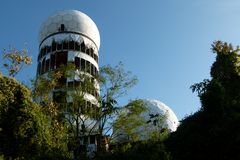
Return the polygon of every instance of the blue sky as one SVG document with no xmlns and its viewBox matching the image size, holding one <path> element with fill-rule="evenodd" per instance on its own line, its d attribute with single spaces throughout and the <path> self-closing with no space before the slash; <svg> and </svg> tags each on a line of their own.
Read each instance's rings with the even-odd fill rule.
<svg viewBox="0 0 240 160">
<path fill-rule="evenodd" d="M 138 77 L 139 83 L 131 90 L 127 96 L 120 100 L 120 104 L 126 103 L 128 99 L 143 98 L 149 98 L 158 99 L 173 109 L 179 119 L 194 112 L 199 109 L 200 105 L 197 95 L 192 93 L 189 87 L 194 83 L 199 82 L 206 78 L 209 78 L 210 67 L 216 57 L 211 51 L 211 45 L 214 40 L 221 40 L 229 42 L 235 45 L 240 44 L 240 1 L 236 0 L 155 0 L 148 1 L 144 0 L 72 0 L 43 0 L 39 1 L 27 0 L 8 0 L 6 1 L 1 1 L 0 10 L 0 17 L 1 21 L 0 32 L 0 49 L 7 48 L 11 45 L 19 49 L 27 47 L 33 59 L 33 65 L 25 70 L 16 77 L 26 83 L 35 76 L 38 50 L 38 34 L 41 23 L 57 11 L 68 9 L 75 9 L 83 12 L 90 16 L 97 25 L 99 29 L 101 37 L 100 60 L 100 66 L 108 64 L 115 65 L 121 60 L 124 64 L 126 70 L 129 70 Z"/>
</svg>

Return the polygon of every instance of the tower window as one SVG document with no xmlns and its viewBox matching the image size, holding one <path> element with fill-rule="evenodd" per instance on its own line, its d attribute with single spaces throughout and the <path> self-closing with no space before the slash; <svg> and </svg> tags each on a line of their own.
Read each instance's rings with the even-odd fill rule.
<svg viewBox="0 0 240 160">
<path fill-rule="evenodd" d="M 86 61 L 86 71 L 91 74 L 90 71 L 91 71 L 90 68 L 90 62 L 88 61 Z"/>
<path fill-rule="evenodd" d="M 56 61 L 56 66 L 57 68 L 61 66 L 62 65 L 66 65 L 67 63 L 67 52 L 58 52 L 56 55 L 56 59 L 55 57 Z"/>
<path fill-rule="evenodd" d="M 63 24 L 61 24 L 60 31 L 65 31 L 65 25 Z"/>
<path fill-rule="evenodd" d="M 66 103 L 66 96 L 67 96 L 66 92 L 60 91 L 55 91 L 57 92 L 53 92 L 53 101 L 55 102 L 62 103 Z"/>
<path fill-rule="evenodd" d="M 47 51 L 47 47 L 45 47 L 43 48 L 43 52 L 42 56 L 45 56 Z"/>
<path fill-rule="evenodd" d="M 75 50 L 80 51 L 80 44 L 77 42 L 75 42 Z"/>
<path fill-rule="evenodd" d="M 46 53 L 50 53 L 51 51 L 51 46 L 47 46 L 46 49 Z"/>
<path fill-rule="evenodd" d="M 58 43 L 57 46 L 57 50 L 62 50 L 62 43 Z"/>
<path fill-rule="evenodd" d="M 41 73 L 42 75 L 45 71 L 45 57 L 42 62 L 41 71 Z"/>
<path fill-rule="evenodd" d="M 70 50 L 74 50 L 74 41 L 70 41 L 69 44 L 69 48 Z"/>
<path fill-rule="evenodd" d="M 79 57 L 75 57 L 75 66 L 76 68 L 80 68 L 80 58 Z"/>
<path fill-rule="evenodd" d="M 63 49 L 66 50 L 68 49 L 68 43 L 69 42 L 65 41 L 63 43 Z"/>
<path fill-rule="evenodd" d="M 55 69 L 55 54 L 51 54 L 50 57 L 50 69 Z"/>
<path fill-rule="evenodd" d="M 48 72 L 49 71 L 50 59 L 47 59 L 46 61 L 45 72 Z"/>
<path fill-rule="evenodd" d="M 54 40 L 52 43 L 52 51 L 56 51 L 56 46 L 57 48 L 56 43 Z"/>
<path fill-rule="evenodd" d="M 82 42 L 81 45 L 81 51 L 85 53 L 86 51 L 85 52 L 86 48 L 84 42 Z"/>
<path fill-rule="evenodd" d="M 87 62 L 83 59 L 81 59 L 81 71 L 85 71 L 85 62 Z"/>
<path fill-rule="evenodd" d="M 92 75 L 96 75 L 94 73 L 94 65 L 90 64 L 91 72 Z"/>
<path fill-rule="evenodd" d="M 94 55 L 94 52 L 92 48 L 90 48 L 90 55 L 93 59 Z"/>
<path fill-rule="evenodd" d="M 90 55 L 90 50 L 88 49 L 86 49 L 86 54 L 89 55 Z"/>
<path fill-rule="evenodd" d="M 95 137 L 96 136 L 92 135 L 90 137 L 90 144 L 95 144 Z"/>
</svg>

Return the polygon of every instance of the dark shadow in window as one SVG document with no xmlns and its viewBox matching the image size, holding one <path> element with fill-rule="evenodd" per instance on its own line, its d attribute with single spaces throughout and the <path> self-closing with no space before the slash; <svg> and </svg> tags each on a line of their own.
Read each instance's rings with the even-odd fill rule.
<svg viewBox="0 0 240 160">
<path fill-rule="evenodd" d="M 74 41 L 70 41 L 69 44 L 69 48 L 70 50 L 74 50 L 75 49 L 74 46 Z"/>
<path fill-rule="evenodd" d="M 75 66 L 78 70 L 80 67 L 80 58 L 79 57 L 75 57 Z"/>
<path fill-rule="evenodd" d="M 47 59 L 46 61 L 45 72 L 48 72 L 49 71 L 50 59 Z"/>
<path fill-rule="evenodd" d="M 45 57 L 42 62 L 41 70 L 41 74 L 45 73 Z"/>
<path fill-rule="evenodd" d="M 65 31 L 65 25 L 63 24 L 61 24 L 60 31 Z"/>
<path fill-rule="evenodd" d="M 85 63 L 86 63 L 85 59 L 81 59 L 81 71 L 85 71 L 86 67 Z"/>
<path fill-rule="evenodd" d="M 57 45 L 55 41 L 53 41 L 52 44 L 52 50 L 53 52 L 57 50 Z"/>
<path fill-rule="evenodd" d="M 75 42 L 75 49 L 76 51 L 80 51 L 80 44 L 77 42 Z"/>
<path fill-rule="evenodd" d="M 51 54 L 50 57 L 50 68 L 51 70 L 55 69 L 55 54 Z"/>
<path fill-rule="evenodd" d="M 57 43 L 57 48 L 58 52 L 60 50 L 62 50 L 62 43 L 60 42 L 61 43 Z"/>
<path fill-rule="evenodd" d="M 56 61 L 56 68 L 59 68 L 61 64 L 62 65 L 65 65 L 66 67 L 67 63 L 67 51 L 63 51 L 65 52 L 57 52 L 56 55 L 56 59 L 55 57 Z"/>
<path fill-rule="evenodd" d="M 66 97 L 67 99 L 66 95 L 67 96 L 66 92 L 62 91 L 54 91 L 53 94 L 53 101 L 57 103 L 66 103 L 67 102 Z"/>
<path fill-rule="evenodd" d="M 86 48 L 84 42 L 82 42 L 81 45 L 81 52 L 86 53 Z"/>
<path fill-rule="evenodd" d="M 68 48 L 68 41 L 64 41 L 63 44 L 63 48 L 64 50 L 68 50 L 69 46 Z"/>
</svg>

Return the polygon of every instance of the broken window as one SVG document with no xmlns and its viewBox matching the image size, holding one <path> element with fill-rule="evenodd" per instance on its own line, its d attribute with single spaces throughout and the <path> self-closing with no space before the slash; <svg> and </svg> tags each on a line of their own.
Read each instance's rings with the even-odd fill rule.
<svg viewBox="0 0 240 160">
<path fill-rule="evenodd" d="M 57 51 L 56 56 L 55 60 L 56 58 L 56 68 L 60 67 L 62 65 L 67 65 L 67 51 L 63 52 L 58 52 Z"/>
<path fill-rule="evenodd" d="M 62 43 L 57 43 L 57 50 L 62 50 Z"/>
<path fill-rule="evenodd" d="M 91 67 L 91 73 L 94 77 L 95 74 L 94 71 L 94 67 L 96 67 L 92 64 L 90 65 Z"/>
<path fill-rule="evenodd" d="M 97 71 L 97 69 L 94 65 L 94 72 L 93 70 L 94 74 L 92 75 L 96 76 L 97 74 L 96 75 Z"/>
<path fill-rule="evenodd" d="M 65 31 L 65 25 L 63 24 L 61 24 L 60 31 Z"/>
<path fill-rule="evenodd" d="M 90 144 L 95 144 L 95 137 L 96 136 L 92 135 L 90 137 Z"/>
<path fill-rule="evenodd" d="M 81 59 L 81 71 L 85 71 L 85 61 L 86 63 L 85 59 Z"/>
<path fill-rule="evenodd" d="M 50 59 L 47 59 L 46 61 L 45 72 L 48 72 L 49 71 Z"/>
<path fill-rule="evenodd" d="M 94 57 L 94 51 L 91 47 L 90 49 L 90 55 L 93 59 Z"/>
<path fill-rule="evenodd" d="M 86 48 L 84 42 L 82 42 L 81 45 L 81 51 L 85 53 L 86 52 Z"/>
<path fill-rule="evenodd" d="M 67 99 L 66 94 L 66 92 L 62 91 L 54 91 L 53 94 L 53 101 L 57 103 L 66 103 L 67 102 L 66 97 Z"/>
<path fill-rule="evenodd" d="M 79 57 L 75 57 L 75 66 L 78 70 L 80 67 L 80 58 Z"/>
<path fill-rule="evenodd" d="M 41 47 L 39 59 L 41 59 L 44 53 L 44 49 L 42 48 Z"/>
<path fill-rule="evenodd" d="M 42 62 L 41 71 L 41 73 L 42 75 L 45 71 L 45 57 Z"/>
<path fill-rule="evenodd" d="M 90 73 L 90 62 L 88 61 L 86 61 L 86 69 L 87 73 Z"/>
<path fill-rule="evenodd" d="M 66 83 L 67 79 L 63 76 L 62 77 L 58 79 L 58 84 L 60 85 L 56 88 L 62 88 L 60 87 L 66 85 Z"/>
<path fill-rule="evenodd" d="M 75 42 L 75 49 L 76 51 L 80 51 L 80 44 L 77 42 Z"/>
<path fill-rule="evenodd" d="M 50 57 L 50 68 L 51 70 L 55 69 L 55 54 L 51 54 Z"/>
<path fill-rule="evenodd" d="M 73 40 L 69 42 L 69 48 L 70 50 L 74 50 L 74 41 Z"/>
<path fill-rule="evenodd" d="M 90 51 L 87 47 L 86 52 L 87 53 L 85 54 L 90 55 Z"/>
<path fill-rule="evenodd" d="M 51 46 L 47 46 L 46 49 L 46 53 L 50 53 L 51 51 Z"/>
<path fill-rule="evenodd" d="M 88 144 L 88 136 L 85 136 L 84 139 L 84 144 Z"/>
<path fill-rule="evenodd" d="M 56 51 L 57 47 L 57 45 L 55 41 L 53 41 L 52 44 L 52 50 L 53 52 Z"/>
<path fill-rule="evenodd" d="M 80 112 L 81 114 L 85 114 L 86 106 L 86 101 L 84 100 L 80 105 Z"/>
<path fill-rule="evenodd" d="M 76 81 L 75 79 L 74 84 L 74 86 L 77 87 L 80 85 L 80 81 Z"/>
<path fill-rule="evenodd" d="M 45 56 L 47 51 L 46 45 L 43 49 L 43 53 L 42 56 Z"/>
<path fill-rule="evenodd" d="M 74 86 L 74 82 L 73 81 L 69 81 L 71 82 L 68 82 L 68 87 L 73 87 Z"/>
<path fill-rule="evenodd" d="M 68 50 L 68 41 L 64 41 L 63 44 L 63 48 L 64 50 Z"/>
</svg>

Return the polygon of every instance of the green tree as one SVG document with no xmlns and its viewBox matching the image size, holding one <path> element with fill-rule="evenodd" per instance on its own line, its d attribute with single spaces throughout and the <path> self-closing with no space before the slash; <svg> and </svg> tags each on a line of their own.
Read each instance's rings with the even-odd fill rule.
<svg viewBox="0 0 240 160">
<path fill-rule="evenodd" d="M 32 61 L 31 57 L 29 57 L 27 49 L 19 50 L 18 50 L 15 48 L 12 47 L 8 50 L 4 49 L 2 55 L 3 53 L 3 58 L 4 62 L 3 66 L 7 71 L 9 76 L 13 77 L 21 70 L 24 65 L 24 64 L 29 65 L 33 62 Z"/>
<path fill-rule="evenodd" d="M 200 110 L 184 119 L 176 132 L 171 135 L 168 141 L 168 146 L 171 151 L 174 160 L 187 159 L 239 159 L 240 155 L 238 151 L 240 149 L 239 145 L 240 139 L 239 140 L 240 108 L 240 65 L 239 47 L 235 48 L 230 44 L 219 41 L 215 41 L 212 46 L 212 50 L 216 55 L 216 59 L 211 68 L 211 75 L 212 79 L 201 82 L 192 86 L 192 90 L 197 92 L 200 98 L 202 106 Z"/>
<path fill-rule="evenodd" d="M 0 155 L 4 155 L 4 158 L 11 159 L 67 159 L 70 157 L 66 149 L 65 139 L 64 128 L 58 124 L 56 120 L 54 123 L 49 123 L 49 117 L 45 115 L 50 115 L 50 109 L 49 111 L 48 108 L 49 107 L 41 106 L 32 101 L 32 98 L 30 90 L 11 77 L 15 76 L 21 69 L 23 65 L 23 63 L 30 64 L 31 58 L 26 55 L 28 54 L 24 51 L 19 51 L 16 50 L 8 52 L 4 52 L 3 62 L 5 67 L 9 68 L 9 77 L 4 77 L 0 72 Z"/>
<path fill-rule="evenodd" d="M 30 94 L 29 90 L 20 84 L 15 80 L 10 78 L 4 77 L 0 74 L 0 135 L 1 153 L 7 158 L 20 158 L 33 159 L 33 157 L 37 157 L 44 153 L 45 149 L 50 145 L 50 139 L 47 118 L 41 111 L 40 107 L 33 103 L 30 98 Z"/>
<path fill-rule="evenodd" d="M 128 71 L 125 71 L 122 63 L 120 62 L 119 64 L 114 67 L 112 67 L 109 65 L 100 68 L 100 75 L 99 79 L 101 90 L 100 89 L 101 94 L 100 101 L 101 102 L 100 109 L 101 107 L 99 119 L 100 123 L 100 131 L 101 135 L 103 135 L 108 134 L 109 128 L 108 122 L 112 123 L 112 122 L 108 120 L 111 119 L 116 116 L 115 114 L 117 110 L 119 107 L 117 101 L 118 103 L 118 98 L 119 98 L 127 94 L 127 91 L 135 85 L 136 85 L 137 81 L 137 80 L 136 76 L 132 76 L 132 73 Z M 110 124 L 110 128 L 112 127 Z"/>
<path fill-rule="evenodd" d="M 53 104 L 57 106 L 57 110 L 63 121 L 67 125 L 69 136 L 69 144 L 74 151 L 76 159 L 79 155 L 80 139 L 86 136 L 95 135 L 99 135 L 99 139 L 103 138 L 103 136 L 108 134 L 112 127 L 111 124 L 114 117 L 118 108 L 117 103 L 118 98 L 125 95 L 130 88 L 136 84 L 136 77 L 132 76 L 130 72 L 124 71 L 122 63 L 120 63 L 114 67 L 109 66 L 105 66 L 100 69 L 100 75 L 94 77 L 84 72 L 76 72 L 76 69 L 74 65 L 68 64 L 67 66 L 63 66 L 56 70 L 51 72 L 47 75 L 38 77 L 35 85 L 34 94 L 36 99 L 40 102 L 46 106 L 52 106 L 46 104 Z M 94 103 L 99 107 L 92 107 L 84 108 L 86 101 L 86 95 L 90 93 L 97 92 L 98 88 L 97 82 L 99 83 L 101 90 L 101 95 Z M 79 80 L 77 85 L 70 86 L 66 86 L 60 83 L 61 77 L 73 79 L 77 76 Z M 62 95 L 59 99 L 60 101 L 53 102 L 53 101 L 48 94 L 55 90 L 61 91 Z M 70 103 L 65 100 L 67 99 L 71 99 Z M 102 141 L 100 140 L 100 146 L 104 146 L 104 144 L 101 144 Z"/>
<path fill-rule="evenodd" d="M 139 129 L 145 125 L 146 125 L 146 121 L 145 120 L 141 115 L 143 112 L 147 111 L 147 109 L 145 105 L 143 100 L 133 100 L 135 101 L 130 101 L 126 106 L 122 107 L 117 116 L 116 120 L 114 120 L 113 125 L 112 138 L 114 143 L 115 138 L 116 139 L 118 139 L 123 142 L 135 142 L 141 140 L 140 133 L 138 132 L 143 132 L 144 128 Z"/>
</svg>

